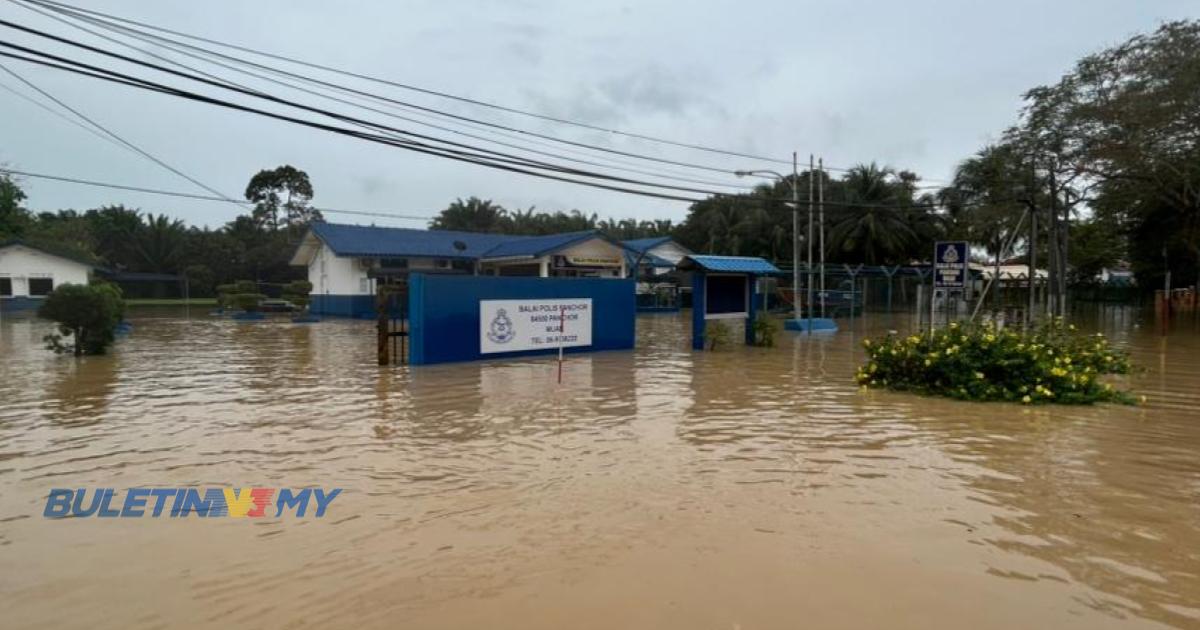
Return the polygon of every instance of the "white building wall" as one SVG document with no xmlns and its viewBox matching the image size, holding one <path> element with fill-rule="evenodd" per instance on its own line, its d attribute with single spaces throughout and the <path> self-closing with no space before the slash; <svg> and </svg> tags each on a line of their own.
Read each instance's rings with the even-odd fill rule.
<svg viewBox="0 0 1200 630">
<path fill-rule="evenodd" d="M 12 297 L 29 297 L 29 278 L 52 278 L 54 288 L 64 284 L 88 284 L 91 267 L 81 263 L 20 245 L 13 245 L 0 250 L 0 277 L 9 277 L 12 282 Z"/>
<path fill-rule="evenodd" d="M 668 241 L 664 243 L 649 249 L 648 253 L 658 256 L 671 262 L 676 265 L 686 256 L 693 253 L 673 241 Z"/>
<path fill-rule="evenodd" d="M 371 293 L 369 282 L 365 287 L 361 282 L 367 279 L 366 271 L 360 267 L 354 258 L 336 256 L 327 245 L 322 244 L 309 265 L 309 282 L 313 285 L 312 294 L 327 295 L 366 295 Z"/>
<path fill-rule="evenodd" d="M 368 276 L 368 268 L 359 262 L 364 259 L 353 257 L 339 257 L 323 242 L 308 267 L 308 280 L 313 285 L 312 294 L 337 295 L 373 295 L 375 290 L 374 282 Z M 449 259 L 441 259 L 414 257 L 407 257 L 408 269 L 416 271 L 422 270 L 443 269 L 450 265 Z M 377 266 L 377 260 L 369 258 L 366 261 Z"/>
</svg>

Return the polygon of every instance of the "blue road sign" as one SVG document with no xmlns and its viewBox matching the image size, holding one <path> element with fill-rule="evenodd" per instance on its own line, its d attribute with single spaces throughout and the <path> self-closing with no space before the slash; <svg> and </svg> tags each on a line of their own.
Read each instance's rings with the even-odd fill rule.
<svg viewBox="0 0 1200 630">
<path fill-rule="evenodd" d="M 934 271 L 934 288 L 961 289 L 965 287 L 967 274 L 968 254 L 967 243 L 962 241 L 953 242 L 935 242 Z"/>
</svg>

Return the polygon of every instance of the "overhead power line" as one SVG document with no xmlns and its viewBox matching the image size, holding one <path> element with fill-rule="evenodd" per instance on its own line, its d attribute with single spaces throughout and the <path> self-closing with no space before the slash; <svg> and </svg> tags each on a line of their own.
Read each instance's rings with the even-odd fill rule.
<svg viewBox="0 0 1200 630">
<path fill-rule="evenodd" d="M 189 175 L 124 138 L 35 84 L 6 66 L 0 64 L 0 69 L 7 73 L 25 85 L 61 107 L 100 132 L 114 140 L 127 149 L 151 161 L 161 167 L 183 178 L 206 191 L 240 207 L 246 207 L 247 203 L 233 199 Z"/>
<path fill-rule="evenodd" d="M 791 164 L 791 160 L 752 154 L 745 152 L 668 139 L 645 134 L 615 129 L 530 111 L 414 85 L 390 80 L 299 59 L 178 31 L 106 13 L 49 0 L 26 0 L 44 7 L 87 14 L 185 38 L 302 66 L 355 78 L 401 89 L 513 114 L 639 140 L 705 152 L 781 164 Z"/>
<path fill-rule="evenodd" d="M 58 175 L 39 173 L 0 167 L 0 173 L 88 186 L 137 192 L 165 196 L 206 201 L 224 202 L 228 200 L 221 196 L 205 195 L 105 182 Z M 430 221 L 436 217 L 430 216 L 419 216 L 370 211 L 347 210 L 314 206 L 312 208 L 324 213 L 342 214 L 408 220 Z"/>
<path fill-rule="evenodd" d="M 96 37 L 225 84 L 251 90 L 250 87 L 204 71 L 96 31 L 61 17 L 67 15 L 111 32 L 197 60 L 291 89 L 394 118 L 482 141 L 539 155 L 607 169 L 623 171 L 663 179 L 747 190 L 753 188 L 742 184 L 699 179 L 668 172 L 646 170 L 642 168 L 630 168 L 630 163 L 609 158 L 604 162 L 594 161 L 601 158 L 568 148 L 558 147 L 560 151 L 592 156 L 590 160 L 540 150 L 401 115 L 328 94 L 331 89 L 407 112 L 411 115 L 433 116 L 420 110 L 414 111 L 407 104 L 380 96 L 328 83 L 236 58 L 200 47 L 60 10 L 58 15 L 27 4 L 19 4 L 27 9 Z M 448 124 L 458 124 L 473 130 L 540 146 L 550 146 L 549 144 L 472 123 L 451 119 L 442 121 Z M 211 58 L 213 57 L 249 66 L 284 77 L 295 78 L 291 81 L 274 78 Z M 296 80 L 312 84 L 325 91 L 310 89 L 296 84 Z"/>
<path fill-rule="evenodd" d="M 575 179 L 564 175 L 605 180 L 638 186 L 663 188 L 720 197 L 733 197 L 727 193 L 703 189 L 674 186 L 617 177 L 530 160 L 499 152 L 482 149 L 343 115 L 272 96 L 259 91 L 227 85 L 219 81 L 200 77 L 94 47 L 0 19 L 1 25 L 109 57 L 176 76 L 348 122 L 460 148 L 452 148 L 353 130 L 262 110 L 187 91 L 15 44 L 0 41 L 1 46 L 43 57 L 43 60 L 5 52 L 0 55 L 125 85 L 242 111 L 417 152 L 543 178 L 628 193 L 695 203 L 700 199 Z M 886 208 L 901 210 L 937 209 L 935 204 L 862 204 L 830 201 L 825 203 L 831 207 Z M 760 197 L 758 201 L 773 201 Z M 548 170 L 561 176 L 539 170 Z"/>
<path fill-rule="evenodd" d="M 291 101 L 253 90 L 248 90 L 175 70 L 71 40 L 0 19 L 0 25 L 129 63 L 249 96 L 354 124 L 363 124 L 385 132 L 392 132 L 419 139 L 418 141 L 399 140 L 326 125 L 249 107 L 187 91 L 8 42 L 0 41 L 1 46 L 52 60 L 56 63 L 6 53 L 5 56 L 71 71 L 128 85 L 188 98 L 333 131 L 348 132 L 359 137 L 416 151 L 437 154 L 454 159 L 473 158 L 475 162 L 495 168 L 497 164 L 507 164 L 626 184 L 705 194 L 722 194 L 717 191 L 649 182 L 591 172 L 533 160 L 413 132 Z M 696 201 L 691 198 L 588 182 L 526 170 L 509 168 L 505 170 L 636 194 L 686 201 Z M 420 141 L 429 141 L 451 147 L 431 145 Z"/>
</svg>

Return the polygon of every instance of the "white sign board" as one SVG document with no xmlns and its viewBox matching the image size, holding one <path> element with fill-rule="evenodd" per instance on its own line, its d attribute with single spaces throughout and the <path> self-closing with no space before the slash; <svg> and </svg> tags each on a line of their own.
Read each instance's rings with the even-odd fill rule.
<svg viewBox="0 0 1200 630">
<path fill-rule="evenodd" d="M 539 300 L 480 300 L 480 350 L 481 354 L 537 350 L 552 350 L 561 347 L 591 346 L 592 340 L 592 298 L 558 298 Z"/>
</svg>

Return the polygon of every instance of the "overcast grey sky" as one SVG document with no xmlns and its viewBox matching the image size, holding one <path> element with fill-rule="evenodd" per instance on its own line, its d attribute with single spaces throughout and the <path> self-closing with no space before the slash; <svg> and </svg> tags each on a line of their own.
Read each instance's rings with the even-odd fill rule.
<svg viewBox="0 0 1200 630">
<path fill-rule="evenodd" d="M 509 2 L 379 2 L 255 1 L 161 2 L 104 0 L 85 6 L 153 24 L 416 85 L 602 126 L 787 159 L 793 150 L 820 155 L 833 167 L 872 161 L 915 171 L 928 180 L 948 179 L 956 164 L 1014 122 L 1024 90 L 1060 77 L 1077 58 L 1173 19 L 1197 17 L 1195 0 L 860 2 L 761 1 Z M 308 171 L 316 191 L 316 206 L 429 216 L 460 196 L 488 197 L 510 208 L 577 209 L 618 218 L 684 218 L 687 205 L 541 180 L 447 161 L 5 60 L 3 64 L 130 140 L 210 186 L 238 198 L 255 171 L 286 163 Z M 16 169 L 204 194 L 204 190 L 142 158 L 113 146 L 0 89 L 0 162 Z M 360 82 L 361 88 L 432 107 L 588 143 L 723 168 L 786 167 L 668 147 L 516 116 Z M 214 226 L 234 218 L 239 208 L 228 204 L 177 199 L 29 179 L 23 183 L 32 209 L 87 208 L 115 202 Z M 2 0 L 0 17 L 75 38 L 84 35 Z M 717 174 L 645 162 L 639 168 L 734 181 Z M 4 28 L 0 40 L 47 45 Z M 407 123 L 378 119 L 418 131 L 454 137 Z M 2 72 L 0 84 L 32 93 Z M 367 223 L 368 219 L 329 214 L 332 221 Z M 375 220 L 380 223 L 418 227 L 422 222 Z"/>
</svg>

